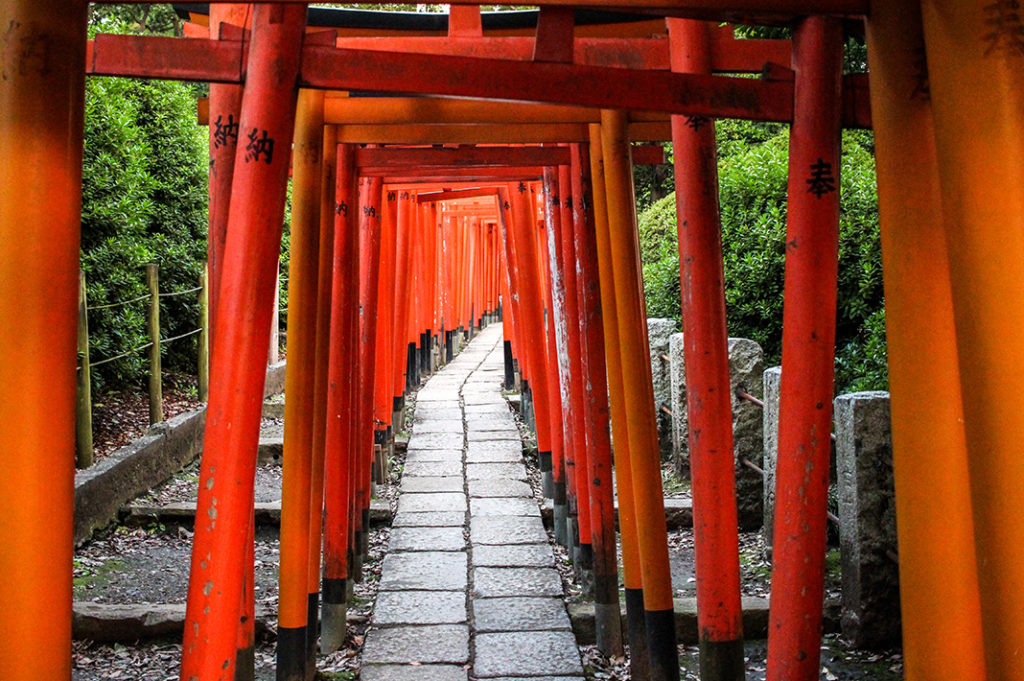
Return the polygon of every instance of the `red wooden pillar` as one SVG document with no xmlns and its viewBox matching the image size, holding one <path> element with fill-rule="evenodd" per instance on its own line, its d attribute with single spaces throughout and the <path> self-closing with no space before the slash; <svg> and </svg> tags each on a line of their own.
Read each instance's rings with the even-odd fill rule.
<svg viewBox="0 0 1024 681">
<path fill-rule="evenodd" d="M 399 193 L 397 208 L 396 239 L 395 301 L 393 319 L 392 367 L 393 375 L 393 399 L 392 409 L 397 416 L 404 406 L 404 395 L 407 384 L 408 354 L 408 339 L 410 331 L 410 304 L 412 284 L 411 267 L 414 244 L 417 240 L 416 235 L 425 233 L 419 222 L 419 213 L 416 209 L 415 197 L 407 189 Z M 420 243 L 420 248 L 430 248 L 426 244 Z"/>
<path fill-rule="evenodd" d="M 209 145 L 210 155 L 209 178 L 209 205 L 208 250 L 210 327 L 214 324 L 220 280 L 222 255 L 224 249 L 235 157 L 239 138 L 239 122 L 243 87 L 236 84 L 211 83 L 209 87 Z M 250 17 L 252 6 L 245 3 L 215 4 L 210 6 L 210 39 L 219 40 L 222 24 L 228 24 L 247 29 L 247 21 Z"/>
<path fill-rule="evenodd" d="M 796 73 L 794 121 L 791 128 L 783 341 L 783 375 L 780 398 L 779 453 L 777 467 L 773 566 L 767 678 L 773 681 L 808 681 L 818 678 L 819 672 L 828 483 L 833 390 L 838 256 L 840 101 L 842 36 L 838 20 L 811 16 L 794 31 L 793 64 Z"/>
<path fill-rule="evenodd" d="M 571 181 L 574 213 L 573 228 L 574 249 L 577 265 L 577 296 L 581 337 L 582 359 L 581 368 L 584 377 L 583 410 L 586 438 L 587 458 L 586 476 L 590 486 L 589 503 L 593 561 L 596 641 L 600 651 L 609 656 L 621 656 L 623 649 L 618 582 L 614 500 L 606 366 L 595 218 L 587 145 L 575 144 L 571 146 Z"/>
<path fill-rule="evenodd" d="M 360 204 L 360 264 L 359 279 L 360 301 L 359 332 L 359 387 L 356 395 L 359 405 L 357 415 L 357 437 L 354 448 L 356 464 L 357 504 L 358 517 L 357 522 L 356 563 L 353 576 L 357 582 L 362 580 L 362 564 L 368 544 L 370 489 L 370 465 L 373 454 L 373 400 L 375 376 L 375 358 L 374 347 L 377 325 L 377 305 L 380 273 L 382 185 L 380 177 L 361 179 Z"/>
<path fill-rule="evenodd" d="M 744 678 L 744 664 L 733 437 L 723 263 L 718 196 L 717 161 L 714 122 L 708 118 L 672 116 L 685 364 L 693 499 L 701 679 L 708 681 L 736 681 Z M 711 74 L 711 61 L 709 24 L 694 20 L 668 19 L 672 68 L 678 72 Z"/>
<path fill-rule="evenodd" d="M 3 27 L 0 134 L 0 225 L 0 288 L 5 293 L 0 300 L 0 385 L 5 386 L 0 401 L 5 449 L 9 454 L 0 483 L 0 567 L 5 581 L 0 593 L 0 616 L 4 623 L 0 641 L 0 678 L 22 681 L 71 678 L 72 572 L 76 379 L 76 326 L 78 297 L 84 77 L 86 50 L 87 2 L 16 0 L 0 4 L 0 21 Z"/>
<path fill-rule="evenodd" d="M 573 470 L 574 460 L 571 455 L 573 445 L 562 436 L 552 438 L 551 472 L 544 472 L 542 466 L 544 494 L 553 499 L 553 523 L 555 540 L 568 548 L 572 559 L 573 534 L 570 530 L 570 481 L 568 477 Z M 564 291 L 558 258 L 552 256 L 549 260 L 553 268 L 551 277 L 554 294 L 548 304 L 551 314 L 548 321 L 550 333 L 548 347 L 548 358 L 553 376 L 553 389 L 557 389 L 558 403 L 556 413 L 566 414 L 568 405 L 568 349 L 566 338 L 564 310 Z M 560 201 L 557 182 L 557 170 L 553 167 L 545 167 L 542 188 L 545 199 L 545 219 L 547 223 L 547 232 L 551 239 L 547 245 L 549 249 L 555 249 L 561 216 L 558 207 Z M 564 429 L 565 436 L 571 438 L 572 429 Z"/>
<path fill-rule="evenodd" d="M 333 251 L 332 301 L 329 353 L 329 371 L 325 452 L 325 510 L 324 521 L 321 635 L 321 647 L 324 652 L 333 652 L 343 645 L 346 633 L 347 593 L 349 573 L 350 507 L 354 489 L 351 473 L 354 437 L 355 385 L 357 344 L 354 329 L 358 322 L 359 287 L 352 284 L 358 278 L 358 223 L 356 215 L 358 196 L 353 144 L 338 146 L 334 209 L 335 224 Z"/>
<path fill-rule="evenodd" d="M 277 664 L 281 681 L 304 681 L 306 674 L 305 657 L 308 609 L 307 579 L 310 541 L 309 513 L 314 443 L 316 359 L 321 177 L 322 173 L 320 151 L 323 144 L 323 91 L 302 90 L 298 97 L 293 175 L 292 219 L 288 330 L 290 360 L 285 385 L 285 413 L 280 550 Z"/>
<path fill-rule="evenodd" d="M 563 165 L 558 167 L 561 220 L 561 228 L 559 250 L 563 264 L 563 284 L 565 288 L 565 313 L 567 321 L 567 338 L 570 385 L 569 390 L 570 401 L 568 408 L 571 415 L 567 425 L 573 430 L 575 464 L 577 533 L 579 545 L 577 556 L 578 569 L 589 572 L 593 566 L 590 507 L 590 483 L 588 479 L 588 451 L 585 425 L 583 357 L 583 345 L 580 325 L 581 311 L 577 280 L 577 261 L 574 240 L 576 214 L 570 165 Z"/>
<path fill-rule="evenodd" d="M 239 148 L 236 157 L 221 287 L 216 317 L 221 320 L 214 338 L 210 388 L 188 597 L 181 678 L 204 680 L 231 677 L 234 671 L 245 546 L 253 504 L 253 484 L 262 405 L 264 374 L 289 159 L 294 123 L 301 38 L 305 25 L 305 5 L 270 5 L 256 5 L 248 63 L 248 78 L 243 96 Z"/>
<path fill-rule="evenodd" d="M 381 446 L 381 456 L 374 461 L 373 474 L 375 480 L 382 483 L 386 474 L 383 451 L 390 437 L 392 408 L 391 373 L 392 368 L 391 349 L 394 323 L 396 232 L 397 226 L 398 194 L 397 190 L 385 188 L 385 200 L 382 206 L 380 276 L 377 309 L 377 329 L 375 337 L 374 444 Z"/>
<path fill-rule="evenodd" d="M 506 248 L 513 300 L 516 304 L 516 317 L 524 354 L 528 355 L 529 384 L 534 398 L 536 428 L 541 471 L 551 471 L 552 433 L 549 421 L 549 385 L 546 377 L 548 366 L 538 262 L 533 225 L 530 224 L 531 212 L 529 204 L 530 197 L 524 183 L 501 188 L 499 196 L 506 235 Z"/>
</svg>

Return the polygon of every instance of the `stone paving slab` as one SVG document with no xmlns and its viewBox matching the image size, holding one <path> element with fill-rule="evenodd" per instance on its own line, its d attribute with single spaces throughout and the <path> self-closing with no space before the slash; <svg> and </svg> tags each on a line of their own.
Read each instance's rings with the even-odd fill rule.
<svg viewBox="0 0 1024 681">
<path fill-rule="evenodd" d="M 487 454 L 499 452 L 521 456 L 523 451 L 523 445 L 521 440 L 517 434 L 516 438 L 483 442 L 472 442 L 467 445 L 467 461 L 472 461 L 475 454 Z"/>
<path fill-rule="evenodd" d="M 524 465 L 520 463 L 474 463 L 466 465 L 466 477 L 470 480 L 520 480 L 525 481 L 528 479 Z"/>
<path fill-rule="evenodd" d="M 445 511 L 441 512 L 407 512 L 396 514 L 392 522 L 392 528 L 415 527 L 463 527 L 466 522 L 466 513 L 457 511 Z"/>
<path fill-rule="evenodd" d="M 521 677 L 496 677 L 487 680 L 490 681 L 579 681 L 584 677 L 578 676 L 548 676 L 536 677 L 538 676 L 525 677 L 519 676 Z"/>
<path fill-rule="evenodd" d="M 471 404 L 466 404 L 464 408 L 467 416 L 471 415 L 479 416 L 487 414 L 509 414 L 509 409 L 506 402 L 499 403 L 495 402 L 493 403 Z"/>
<path fill-rule="evenodd" d="M 439 462 L 453 462 L 459 464 L 460 470 L 463 457 L 461 447 L 453 449 L 419 449 L 408 451 L 406 457 L 406 463 Z"/>
<path fill-rule="evenodd" d="M 407 476 L 433 477 L 452 476 L 456 476 L 461 477 L 462 469 L 462 465 L 460 461 L 408 461 L 408 458 L 403 468 L 403 479 Z"/>
<path fill-rule="evenodd" d="M 389 551 L 463 551 L 466 547 L 463 527 L 403 527 L 393 529 L 390 535 L 389 546 Z"/>
<path fill-rule="evenodd" d="M 561 596 L 563 592 L 560 576 L 555 568 L 525 568 L 482 567 L 473 569 L 473 597 L 478 598 L 493 598 L 523 596 Z"/>
<path fill-rule="evenodd" d="M 550 675 L 569 676 L 582 676 L 583 672 L 575 639 L 571 632 L 552 631 L 548 632 L 517 632 L 478 634 L 475 639 L 476 654 L 473 672 L 479 678 Z"/>
<path fill-rule="evenodd" d="M 518 430 L 510 411 L 508 414 L 488 413 L 473 413 L 467 414 L 465 419 L 467 430 L 471 432 L 476 431 L 487 431 Z"/>
<path fill-rule="evenodd" d="M 471 560 L 474 567 L 554 567 L 554 558 L 550 545 L 546 544 L 492 545 L 478 545 L 474 547 Z"/>
<path fill-rule="evenodd" d="M 464 425 L 462 419 L 439 419 L 429 418 L 415 423 L 413 431 L 417 434 L 442 433 L 462 433 L 464 429 Z"/>
<path fill-rule="evenodd" d="M 540 517 L 540 508 L 533 498 L 511 498 L 495 497 L 493 498 L 483 498 L 471 499 L 470 504 L 471 516 L 476 517 L 503 516 L 533 516 Z"/>
<path fill-rule="evenodd" d="M 459 477 L 403 477 L 400 486 L 400 494 L 417 493 L 458 492 L 463 491 L 463 483 L 460 475 Z"/>
<path fill-rule="evenodd" d="M 466 590 L 468 581 L 467 576 L 468 558 L 465 552 L 419 552 L 415 553 L 395 553 L 386 555 L 382 563 L 380 591 L 419 590 L 447 591 L 456 590 Z"/>
<path fill-rule="evenodd" d="M 518 429 L 502 428 L 493 430 L 471 430 L 467 431 L 467 439 L 471 444 L 481 442 L 508 440 L 517 440 L 521 437 Z"/>
<path fill-rule="evenodd" d="M 450 406 L 446 403 L 431 403 L 423 405 L 418 403 L 413 417 L 414 429 L 416 424 L 434 420 L 462 420 L 463 416 L 461 408 L 457 406 Z"/>
<path fill-rule="evenodd" d="M 467 625 L 425 625 L 423 626 L 399 626 L 382 629 L 373 629 L 366 635 L 362 660 L 364 664 L 385 663 L 405 663 L 412 662 L 465 664 L 469 657 L 469 631 Z"/>
<path fill-rule="evenodd" d="M 466 511 L 466 495 L 462 493 L 444 492 L 446 493 L 429 493 L 400 496 L 397 509 L 397 513 L 410 512 L 447 511 Z"/>
<path fill-rule="evenodd" d="M 425 449 L 442 450 L 461 450 L 464 442 L 464 436 L 462 432 L 430 432 L 420 433 L 415 425 L 408 444 L 408 451 Z"/>
<path fill-rule="evenodd" d="M 517 480 L 490 480 L 469 480 L 468 487 L 470 496 L 479 498 L 492 497 L 533 497 L 532 489 L 527 483 Z"/>
<path fill-rule="evenodd" d="M 396 591 L 379 593 L 376 599 L 373 612 L 374 625 L 449 624 L 458 624 L 467 622 L 466 598 L 464 591 Z"/>
<path fill-rule="evenodd" d="M 482 598 L 473 600 L 474 625 L 477 632 L 516 631 L 550 631 L 554 630 L 571 631 L 571 625 L 564 603 L 560 597 L 545 597 L 541 598 L 523 597 L 510 597 L 508 598 Z"/>
<path fill-rule="evenodd" d="M 470 523 L 471 533 L 471 541 L 474 545 L 479 544 L 499 545 L 504 544 L 528 544 L 543 543 L 548 541 L 548 537 L 540 518 L 530 517 L 509 517 L 492 517 L 472 518 Z"/>
<path fill-rule="evenodd" d="M 483 450 L 475 450 L 466 454 L 466 459 L 467 463 L 520 463 L 523 459 L 521 452 L 515 452 L 499 450 L 495 451 Z M 505 440 L 494 442 L 476 442 L 470 444 L 499 444 Z"/>
<path fill-rule="evenodd" d="M 431 402 L 444 402 L 457 401 L 459 398 L 458 390 L 455 388 L 425 388 L 420 390 L 416 397 L 417 404 Z"/>
<path fill-rule="evenodd" d="M 361 681 L 467 681 L 469 672 L 461 667 L 444 665 L 419 665 L 415 666 L 407 665 L 363 665 L 360 674 Z"/>
</svg>

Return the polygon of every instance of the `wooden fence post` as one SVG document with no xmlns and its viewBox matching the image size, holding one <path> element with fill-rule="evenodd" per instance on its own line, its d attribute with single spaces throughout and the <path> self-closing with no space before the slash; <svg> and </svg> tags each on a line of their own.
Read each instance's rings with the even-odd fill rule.
<svg viewBox="0 0 1024 681">
<path fill-rule="evenodd" d="M 77 350 L 80 366 L 78 373 L 76 417 L 76 466 L 80 469 L 89 468 L 93 463 L 93 451 L 91 405 L 91 386 L 86 287 L 84 271 L 80 270 L 79 277 Z"/>
<path fill-rule="evenodd" d="M 199 298 L 200 317 L 199 322 L 200 331 L 198 342 L 198 399 L 203 402 L 207 402 L 209 386 L 209 339 L 210 335 L 209 320 L 208 263 L 204 263 L 200 276 L 199 283 L 200 287 Z"/>
<path fill-rule="evenodd" d="M 147 322 L 150 339 L 149 358 L 149 418 L 151 426 L 163 420 L 162 407 L 162 385 L 160 343 L 159 300 L 159 269 L 157 264 L 150 263 L 146 265 L 146 280 L 151 296 Z"/>
</svg>

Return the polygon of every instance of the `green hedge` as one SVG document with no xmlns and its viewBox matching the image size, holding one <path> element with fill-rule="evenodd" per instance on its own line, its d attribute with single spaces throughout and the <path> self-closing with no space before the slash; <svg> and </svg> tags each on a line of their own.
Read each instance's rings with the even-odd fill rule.
<svg viewBox="0 0 1024 681">
<path fill-rule="evenodd" d="M 719 170 L 728 329 L 731 336 L 752 338 L 763 346 L 769 365 L 780 361 L 781 345 L 787 187 L 788 131 L 784 126 L 729 121 L 719 124 Z M 837 391 L 887 388 L 884 317 L 876 188 L 873 155 L 873 139 L 869 133 L 849 131 L 844 135 L 841 174 L 840 255 L 837 330 Z M 670 195 L 639 215 L 639 225 L 648 315 L 680 319 L 680 292 L 674 195 Z"/>
</svg>

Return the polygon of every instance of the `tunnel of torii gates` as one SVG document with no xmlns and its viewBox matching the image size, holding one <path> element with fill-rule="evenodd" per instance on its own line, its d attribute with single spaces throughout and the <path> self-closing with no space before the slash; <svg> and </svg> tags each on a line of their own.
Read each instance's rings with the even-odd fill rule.
<svg viewBox="0 0 1024 681">
<path fill-rule="evenodd" d="M 841 127 L 874 127 L 886 296 L 906 675 L 912 679 L 1019 679 L 1024 635 L 1024 459 L 1018 455 L 1024 417 L 1016 401 L 1024 353 L 1024 25 L 1016 2 L 1001 0 L 600 0 L 542 0 L 538 12 L 481 15 L 476 5 L 455 6 L 441 18 L 310 9 L 303 3 L 189 6 L 188 38 L 86 35 L 86 3 L 80 0 L 6 0 L 0 9 L 4 34 L 0 86 L 0 349 L 0 421 L 8 455 L 0 482 L 0 622 L 0 679 L 69 679 L 76 316 L 84 76 L 90 74 L 210 81 L 210 260 L 215 296 L 211 377 L 181 672 L 182 680 L 251 679 L 253 638 L 253 478 L 279 241 L 289 168 L 294 188 L 277 678 L 300 679 L 311 673 L 317 609 L 322 606 L 321 646 L 329 650 L 344 637 L 346 585 L 360 578 L 375 442 L 380 443 L 424 355 L 500 315 L 509 349 L 532 393 L 545 480 L 582 567 L 593 571 L 600 648 L 610 653 L 629 642 L 634 679 L 675 679 L 679 675 L 631 176 L 633 141 L 674 142 L 703 679 L 744 678 L 731 423 L 713 118 L 783 121 L 791 124 L 781 406 L 768 669 L 772 681 L 818 678 L 835 324 Z M 614 435 L 627 617 L 620 633 L 608 422 Z M 843 34 L 866 30 L 871 74 L 842 76 Z M 720 22 L 787 24 L 793 41 L 738 40 Z"/>
</svg>

